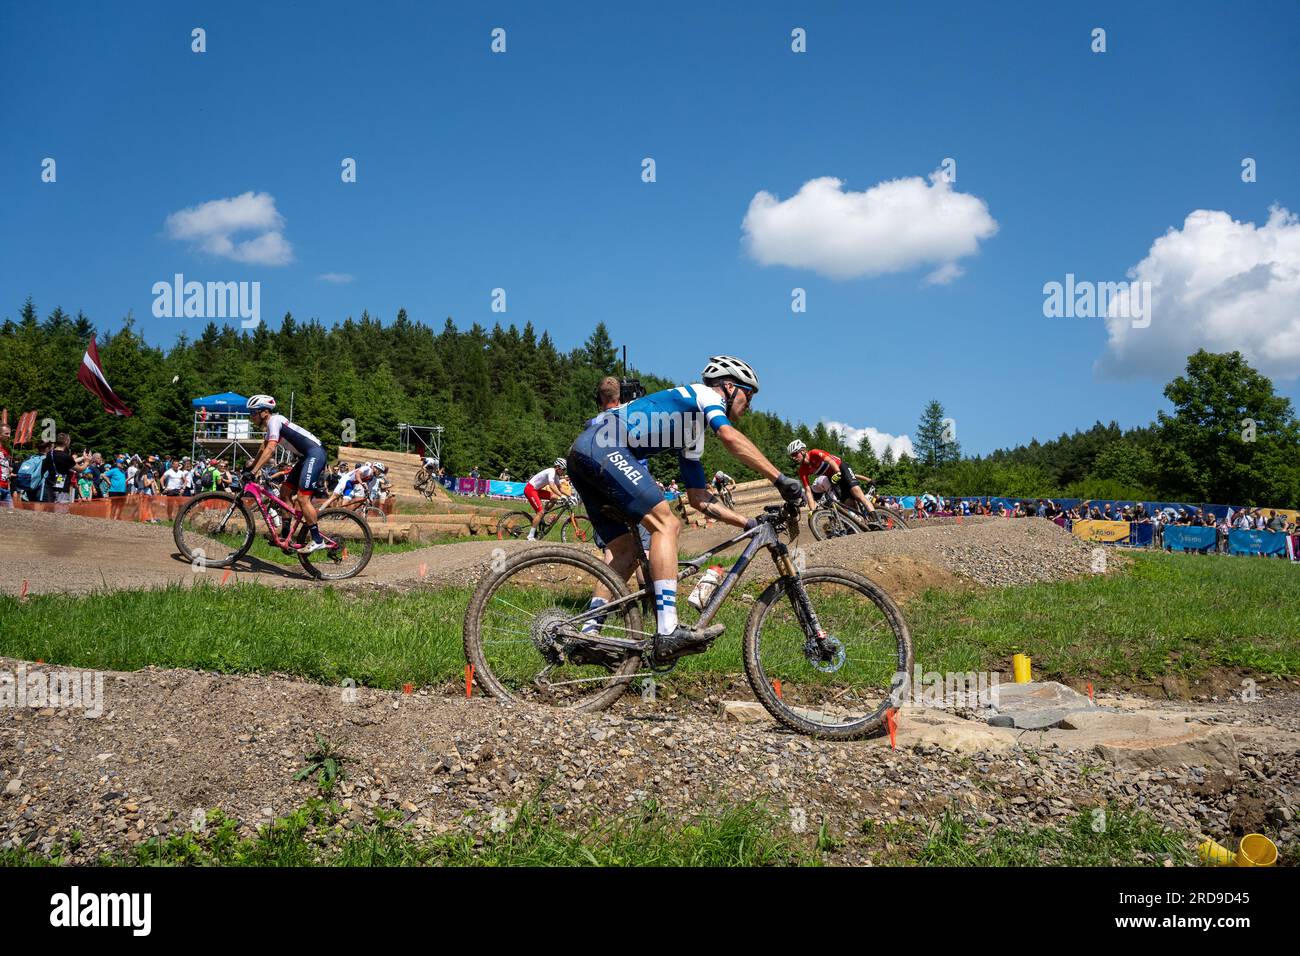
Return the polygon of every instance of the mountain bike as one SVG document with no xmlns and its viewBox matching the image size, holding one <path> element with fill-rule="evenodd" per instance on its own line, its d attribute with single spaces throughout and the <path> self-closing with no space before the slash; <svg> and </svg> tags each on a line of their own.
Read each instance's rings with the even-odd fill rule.
<svg viewBox="0 0 1300 956">
<path fill-rule="evenodd" d="M 229 568 L 248 553 L 256 536 L 255 522 L 246 501 L 251 498 L 265 521 L 270 543 L 288 554 L 296 554 L 304 569 L 315 578 L 325 580 L 343 580 L 357 575 L 367 564 L 373 552 L 373 539 L 367 521 L 355 512 L 344 508 L 332 508 L 318 512 L 318 528 L 327 547 L 308 554 L 302 553 L 307 533 L 301 511 L 255 480 L 245 480 L 239 495 L 226 492 L 210 492 L 193 497 L 174 520 L 173 539 L 181 554 L 196 567 Z M 287 534 L 280 535 L 282 523 L 286 517 L 290 521 Z"/>
<path fill-rule="evenodd" d="M 440 483 L 437 476 L 427 469 L 421 469 L 414 481 L 414 489 L 428 499 L 432 499 L 435 493 L 435 489 Z"/>
<path fill-rule="evenodd" d="M 732 486 L 729 485 L 720 490 L 715 490 L 715 494 L 723 506 L 730 510 L 735 510 L 734 500 L 732 494 Z"/>
<path fill-rule="evenodd" d="M 362 516 L 368 524 L 375 521 L 382 523 L 387 522 L 388 516 L 380 505 L 382 494 L 368 489 L 363 495 L 345 502 L 337 507 L 349 510 Z"/>
<path fill-rule="evenodd" d="M 842 502 L 832 491 L 819 496 L 818 507 L 808 515 L 809 527 L 815 539 L 822 540 L 862 532 L 897 530 L 909 530 L 909 524 L 899 513 L 878 505 L 871 511 L 864 510 L 855 500 L 848 504 Z M 867 492 L 869 499 L 875 490 L 873 485 Z"/>
<path fill-rule="evenodd" d="M 754 527 L 680 565 L 679 583 L 688 581 L 719 552 L 743 543 L 746 547 L 703 605 L 697 626 L 706 627 L 723 609 L 758 550 L 768 550 L 778 576 L 760 591 L 750 588 L 745 600 L 752 601 L 744 627 L 742 656 L 754 695 L 781 725 L 815 736 L 850 740 L 878 731 L 889 708 L 897 706 L 914 660 L 910 632 L 899 609 L 885 591 L 860 573 L 833 567 L 800 568 L 802 553 L 792 553 L 780 536 L 796 537 L 800 526 L 798 506 L 767 506 Z M 652 587 L 632 591 L 596 556 L 571 548 L 547 547 L 519 551 L 481 580 L 466 612 L 463 633 L 465 653 L 479 687 L 504 701 L 529 701 L 588 712 L 606 709 L 625 692 L 640 669 L 663 674 L 678 664 L 654 660 L 655 601 Z M 588 602 L 598 582 L 613 595 L 607 603 L 591 609 Z M 634 535 L 643 580 L 652 580 L 648 559 Z M 635 523 L 611 510 L 610 515 L 634 529 Z"/>
<path fill-rule="evenodd" d="M 537 527 L 536 540 L 543 539 L 556 526 L 560 526 L 560 537 L 562 541 L 595 547 L 594 527 L 589 517 L 577 511 L 579 501 L 575 495 L 548 499 L 545 503 L 541 519 Z M 499 518 L 496 527 L 497 539 L 513 539 L 526 538 L 531 526 L 532 513 L 523 511 L 510 511 Z"/>
</svg>

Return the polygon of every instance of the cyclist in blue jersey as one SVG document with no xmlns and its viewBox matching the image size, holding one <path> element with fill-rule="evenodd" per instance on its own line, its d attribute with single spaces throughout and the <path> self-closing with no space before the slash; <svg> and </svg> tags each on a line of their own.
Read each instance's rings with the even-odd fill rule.
<svg viewBox="0 0 1300 956">
<path fill-rule="evenodd" d="M 787 502 L 802 501 L 802 488 L 796 479 L 783 475 L 731 421 L 745 414 L 760 383 L 750 365 L 730 355 L 710 357 L 699 383 L 653 393 L 612 409 L 591 420 L 568 451 L 569 474 L 599 537 L 610 549 L 609 565 L 623 580 L 628 578 L 636 565 L 636 542 L 626 524 L 604 513 L 608 505 L 650 532 L 649 556 L 656 602 L 655 657 L 659 662 L 702 651 L 722 632 L 721 624 L 698 630 L 678 625 L 676 606 L 678 543 L 681 524 L 641 460 L 670 451 L 678 456 L 682 484 L 693 507 L 708 516 L 744 528 L 752 527 L 754 521 L 722 506 L 710 492 L 701 460 L 707 428 L 711 428 L 734 457 L 773 482 Z M 596 608 L 610 599 L 608 590 L 598 585 L 589 605 Z"/>
<path fill-rule="evenodd" d="M 248 399 L 246 406 L 250 413 L 250 419 L 255 427 L 266 430 L 266 437 L 248 470 L 255 474 L 271 460 L 277 446 L 282 441 L 300 457 L 282 485 L 283 497 L 295 496 L 297 506 L 301 509 L 311 540 L 301 547 L 300 552 L 308 554 L 326 547 L 318 527 L 318 512 L 311 499 L 328 460 L 322 443 L 311 433 L 275 411 L 276 403 L 272 395 L 258 394 Z"/>
</svg>

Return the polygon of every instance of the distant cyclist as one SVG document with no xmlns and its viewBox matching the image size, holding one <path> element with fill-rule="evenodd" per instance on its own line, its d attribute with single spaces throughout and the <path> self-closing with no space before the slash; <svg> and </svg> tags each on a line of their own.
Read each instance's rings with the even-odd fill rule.
<svg viewBox="0 0 1300 956">
<path fill-rule="evenodd" d="M 311 433 L 275 411 L 277 403 L 272 396 L 261 394 L 250 397 L 246 404 L 253 426 L 266 431 L 266 436 L 249 468 L 254 475 L 269 462 L 281 440 L 300 457 L 282 485 L 282 497 L 294 495 L 312 540 L 302 546 L 301 553 L 309 554 L 326 547 L 318 527 L 318 512 L 312 501 L 312 495 L 316 491 L 319 478 L 327 462 L 327 455 L 321 442 Z"/>
<path fill-rule="evenodd" d="M 866 513 L 874 513 L 874 507 L 858 484 L 858 480 L 851 468 L 838 457 L 819 449 L 808 449 L 801 440 L 796 439 L 787 445 L 787 452 L 798 467 L 798 473 L 809 508 L 815 507 L 814 493 L 834 492 L 839 501 L 847 504 L 852 499 L 859 503 Z"/>
<path fill-rule="evenodd" d="M 331 507 L 337 501 L 349 501 L 366 493 L 369 485 L 380 474 L 373 463 L 366 463 L 362 462 L 357 468 L 340 473 L 335 480 L 334 488 L 321 507 L 323 509 Z"/>
<path fill-rule="evenodd" d="M 719 469 L 715 473 L 712 479 L 712 487 L 715 493 L 719 494 L 725 491 L 732 489 L 736 486 L 736 482 L 734 478 Z"/>
<path fill-rule="evenodd" d="M 702 513 L 742 528 L 753 527 L 752 520 L 720 505 L 708 490 L 708 480 L 700 462 L 707 429 L 712 429 L 732 456 L 772 481 L 787 501 L 796 502 L 801 498 L 800 484 L 770 463 L 752 442 L 730 422 L 744 414 L 760 384 L 750 365 L 730 355 L 712 356 L 702 373 L 700 382 L 646 395 L 595 417 L 575 441 L 568 456 L 573 482 L 599 537 L 611 550 L 610 568 L 625 581 L 633 571 L 637 557 L 636 541 L 626 524 L 604 512 L 608 505 L 645 527 L 651 534 L 649 554 L 656 605 L 655 658 L 662 661 L 701 651 L 723 630 L 721 624 L 698 630 L 679 626 L 676 607 L 678 540 L 682 524 L 669 505 L 656 481 L 640 464 L 639 459 L 669 452 L 675 453 L 691 505 Z M 610 599 L 610 592 L 602 585 L 596 586 L 589 607 L 598 607 Z"/>
<path fill-rule="evenodd" d="M 567 464 L 564 458 L 556 458 L 551 467 L 544 469 L 531 477 L 525 485 L 525 496 L 534 511 L 531 528 L 527 540 L 535 540 L 538 527 L 545 507 L 543 503 L 552 499 L 564 497 L 564 491 L 560 483 L 567 472 Z"/>
</svg>

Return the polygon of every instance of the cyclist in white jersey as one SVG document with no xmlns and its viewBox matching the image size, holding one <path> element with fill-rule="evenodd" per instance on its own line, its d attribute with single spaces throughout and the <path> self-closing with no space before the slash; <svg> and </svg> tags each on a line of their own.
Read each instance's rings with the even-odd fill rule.
<svg viewBox="0 0 1300 956">
<path fill-rule="evenodd" d="M 327 461 L 325 449 L 319 440 L 310 432 L 275 412 L 276 402 L 272 396 L 260 394 L 249 398 L 246 405 L 254 427 L 266 430 L 266 437 L 248 470 L 255 474 L 271 460 L 276 448 L 282 441 L 300 457 L 282 485 L 282 493 L 287 497 L 292 494 L 303 515 L 311 540 L 301 547 L 300 553 L 311 553 L 326 547 L 318 527 L 318 511 L 311 500 Z"/>
<path fill-rule="evenodd" d="M 321 510 L 331 507 L 333 503 L 342 498 L 346 499 L 355 497 L 360 490 L 364 490 L 377 475 L 375 470 L 370 463 L 363 463 L 355 469 L 340 474 L 330 495 L 321 506 Z"/>
<path fill-rule="evenodd" d="M 527 540 L 535 540 L 536 532 L 544 510 L 543 502 L 550 499 L 564 497 L 564 492 L 560 482 L 568 469 L 565 459 L 557 458 L 551 467 L 544 469 L 531 477 L 525 486 L 525 496 L 533 509 L 532 525 Z"/>
</svg>

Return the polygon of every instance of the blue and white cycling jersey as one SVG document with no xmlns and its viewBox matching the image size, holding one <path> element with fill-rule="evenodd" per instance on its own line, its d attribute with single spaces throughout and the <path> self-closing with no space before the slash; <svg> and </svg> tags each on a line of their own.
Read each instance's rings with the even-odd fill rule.
<svg viewBox="0 0 1300 956">
<path fill-rule="evenodd" d="M 351 497 L 358 488 L 367 488 L 371 483 L 375 473 L 368 465 L 345 473 L 339 476 L 333 492 L 334 496 Z"/>
<path fill-rule="evenodd" d="M 597 429 L 596 442 L 604 447 L 629 449 L 640 459 L 671 451 L 678 453 L 683 483 L 686 488 L 705 489 L 707 482 L 700 460 L 703 452 L 707 428 L 717 431 L 730 423 L 725 414 L 724 401 L 715 389 L 698 383 L 652 393 L 610 410 L 593 420 Z"/>
<path fill-rule="evenodd" d="M 290 421 L 279 413 L 270 415 L 267 424 L 267 440 L 285 443 L 300 455 L 305 457 L 315 450 L 324 455 L 323 445 L 318 438 L 304 428 Z"/>
</svg>

